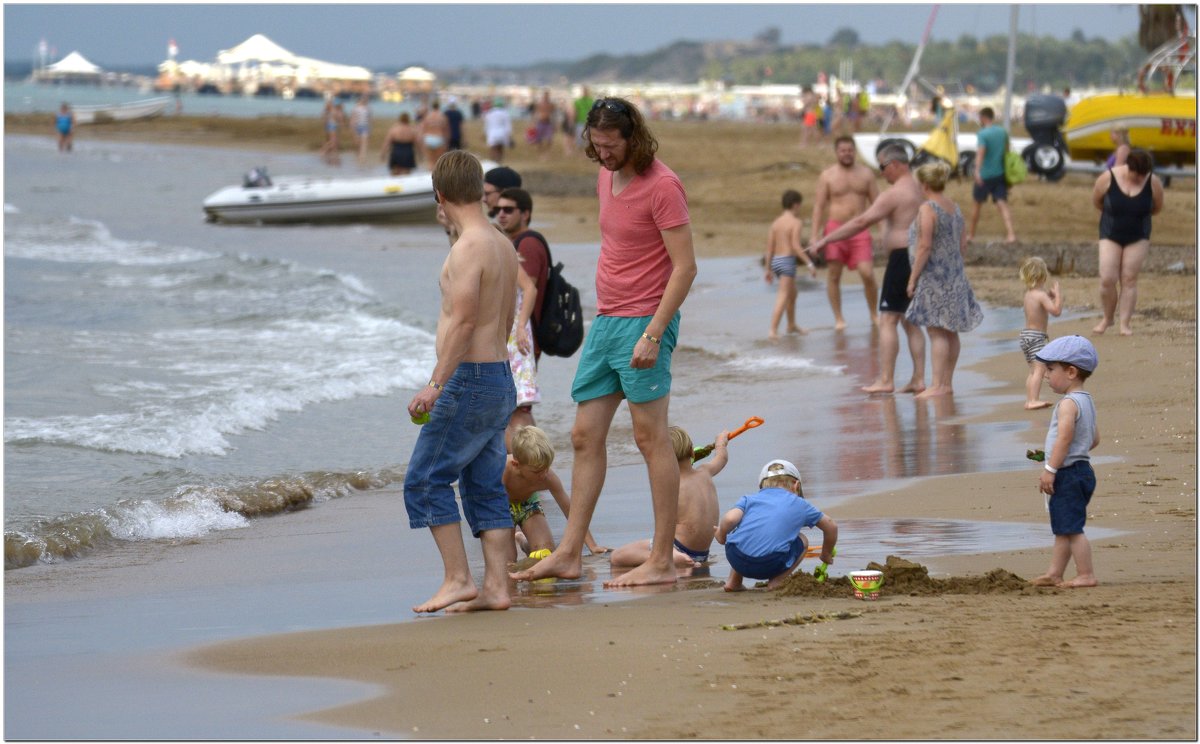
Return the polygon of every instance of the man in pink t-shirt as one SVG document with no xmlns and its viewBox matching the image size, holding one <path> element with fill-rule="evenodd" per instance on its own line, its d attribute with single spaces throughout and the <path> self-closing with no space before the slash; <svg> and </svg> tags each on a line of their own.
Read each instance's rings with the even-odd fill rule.
<svg viewBox="0 0 1200 744">
<path fill-rule="evenodd" d="M 583 136 L 588 157 L 602 166 L 597 183 L 601 248 L 596 283 L 598 314 L 586 337 L 571 393 L 578 406 L 573 432 L 572 506 L 561 543 L 553 553 L 529 569 L 509 575 L 516 580 L 533 580 L 546 577 L 577 578 L 581 575 L 584 540 L 605 479 L 607 463 L 606 437 L 621 400 L 627 400 L 636 439 L 647 465 L 655 523 L 651 554 L 645 563 L 610 581 L 605 586 L 626 586 L 674 582 L 673 544 L 678 505 L 679 473 L 668 430 L 671 355 L 676 344 L 680 308 L 697 273 L 685 192 L 677 176 L 654 156 L 658 146 L 636 106 L 621 98 L 598 98 L 587 117 Z"/>
</svg>

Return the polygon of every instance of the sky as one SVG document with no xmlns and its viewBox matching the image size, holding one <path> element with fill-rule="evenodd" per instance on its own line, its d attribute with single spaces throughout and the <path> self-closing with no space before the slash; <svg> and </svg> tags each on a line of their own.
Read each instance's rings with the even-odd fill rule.
<svg viewBox="0 0 1200 744">
<path fill-rule="evenodd" d="M 934 6 L 928 4 L 668 3 L 659 4 L 481 3 L 472 4 L 364 3 L 194 4 L 172 3 L 118 4 L 4 3 L 4 60 L 36 62 L 40 40 L 46 39 L 51 63 L 74 50 L 108 70 L 121 71 L 123 66 L 155 65 L 167 59 L 167 42 L 173 38 L 179 49 L 178 60 L 213 61 L 220 50 L 232 47 L 260 32 L 295 54 L 370 68 L 400 68 L 413 64 L 437 68 L 523 65 L 540 61 L 574 61 L 600 52 L 619 55 L 649 52 L 674 41 L 749 40 L 768 27 L 778 27 L 783 44 L 824 43 L 840 28 L 853 28 L 865 44 L 895 41 L 918 43 Z M 1137 34 L 1137 10 L 1133 4 L 1031 4 L 1018 5 L 1018 31 L 1066 39 L 1078 28 L 1086 36 L 1115 40 Z M 954 40 L 965 34 L 980 37 L 1008 33 L 1010 4 L 946 3 L 939 6 L 931 35 L 934 40 Z"/>
</svg>

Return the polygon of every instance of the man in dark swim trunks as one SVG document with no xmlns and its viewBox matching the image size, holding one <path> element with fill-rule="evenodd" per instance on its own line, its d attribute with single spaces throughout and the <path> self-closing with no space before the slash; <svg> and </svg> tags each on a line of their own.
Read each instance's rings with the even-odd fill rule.
<svg viewBox="0 0 1200 744">
<path fill-rule="evenodd" d="M 883 280 L 879 306 L 880 316 L 880 377 L 862 390 L 869 393 L 894 393 L 894 372 L 899 349 L 898 323 L 904 328 L 913 362 L 913 373 L 910 381 L 900 392 L 919 393 L 925 389 L 924 378 L 925 337 L 921 328 L 905 320 L 904 315 L 909 303 L 906 287 L 912 271 L 908 253 L 909 225 L 915 220 L 919 207 L 924 200 L 921 189 L 911 174 L 907 154 L 901 146 L 893 145 L 881 150 L 878 155 L 880 171 L 890 185 L 864 212 L 831 231 L 822 239 L 809 246 L 808 250 L 813 253 L 827 244 L 864 231 L 872 225 L 885 220 L 888 224 L 883 235 L 883 243 L 888 253 L 888 261 Z"/>
</svg>

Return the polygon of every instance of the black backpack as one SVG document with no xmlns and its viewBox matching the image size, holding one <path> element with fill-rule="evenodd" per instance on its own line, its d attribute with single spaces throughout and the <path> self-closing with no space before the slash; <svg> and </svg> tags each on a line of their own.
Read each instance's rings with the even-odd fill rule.
<svg viewBox="0 0 1200 744">
<path fill-rule="evenodd" d="M 554 264 L 547 242 L 538 232 L 530 230 L 518 238 L 517 242 L 526 235 L 534 236 L 545 246 L 549 271 L 542 300 L 540 320 L 533 327 L 534 336 L 541 351 L 551 356 L 570 357 L 580 348 L 584 337 L 583 314 L 578 290 L 564 278 L 562 262 Z"/>
</svg>

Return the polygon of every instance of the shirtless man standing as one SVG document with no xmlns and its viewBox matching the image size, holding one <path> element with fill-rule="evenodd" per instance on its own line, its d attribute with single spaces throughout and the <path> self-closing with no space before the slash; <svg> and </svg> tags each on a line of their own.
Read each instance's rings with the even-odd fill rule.
<svg viewBox="0 0 1200 744">
<path fill-rule="evenodd" d="M 810 244 L 816 244 L 822 235 L 832 232 L 865 211 L 878 194 L 873 175 L 870 169 L 856 162 L 856 150 L 853 138 L 841 135 L 835 142 L 835 151 L 838 162 L 824 170 L 818 179 L 812 220 Z M 877 288 L 873 273 L 873 258 L 870 234 L 865 229 L 843 240 L 823 244 L 828 264 L 827 294 L 835 319 L 835 330 L 843 330 L 846 324 L 842 313 L 840 283 L 843 267 L 858 271 L 862 279 L 864 294 L 873 323 L 879 323 L 876 308 Z"/>
<path fill-rule="evenodd" d="M 511 548 L 513 523 L 502 478 L 506 463 L 504 430 L 517 400 L 508 358 L 507 339 L 515 309 L 518 262 L 510 241 L 487 222 L 482 203 L 483 172 L 479 160 L 462 150 L 447 153 L 436 162 L 431 179 L 449 233 L 455 237 L 439 279 L 442 298 L 435 343 L 437 361 L 428 383 L 415 394 L 407 409 L 416 422 L 427 416 L 409 461 L 404 484 L 405 503 L 411 529 L 430 528 L 444 565 L 443 584 L 429 600 L 412 608 L 419 613 L 507 609 L 511 604 L 506 564 Z M 481 540 L 485 567 L 482 588 L 475 587 L 460 527 L 460 515 L 452 483 L 457 481 L 462 508 L 474 536 Z"/>
<path fill-rule="evenodd" d="M 834 230 L 808 248 L 812 251 L 819 250 L 830 243 L 863 231 L 875 224 L 887 220 L 882 240 L 888 252 L 888 261 L 883 280 L 880 302 L 879 377 L 871 384 L 860 389 L 869 393 L 890 393 L 895 391 L 894 376 L 899 347 L 898 324 L 904 328 L 913 362 L 913 373 L 910 381 L 900 392 L 919 393 L 924 390 L 925 338 L 921 328 L 903 318 L 909 302 L 907 284 L 912 270 L 908 253 L 909 228 L 924 200 L 921 188 L 911 174 L 906 150 L 897 145 L 889 145 L 878 153 L 881 173 L 890 185 L 871 205 L 866 211 Z"/>
</svg>

